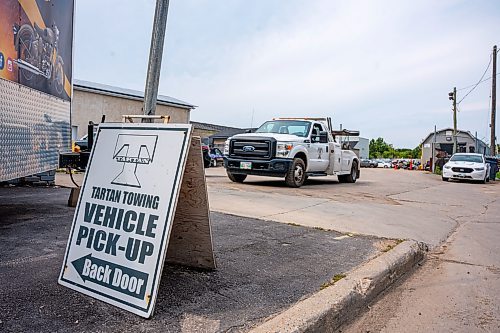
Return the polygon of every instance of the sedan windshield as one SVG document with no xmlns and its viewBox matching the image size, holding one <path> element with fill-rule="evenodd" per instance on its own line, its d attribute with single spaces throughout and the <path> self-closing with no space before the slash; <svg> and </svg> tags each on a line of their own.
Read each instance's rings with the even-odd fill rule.
<svg viewBox="0 0 500 333">
<path fill-rule="evenodd" d="M 483 162 L 482 156 L 476 155 L 454 154 L 450 160 L 451 161 L 457 162 L 458 161 L 468 162 L 481 163 Z"/>
<path fill-rule="evenodd" d="M 277 120 L 275 121 L 270 121 L 266 122 L 257 129 L 255 133 L 265 133 L 288 134 L 295 135 L 301 137 L 307 137 L 309 132 L 310 126 L 310 122 L 303 121 L 283 120 Z"/>
</svg>

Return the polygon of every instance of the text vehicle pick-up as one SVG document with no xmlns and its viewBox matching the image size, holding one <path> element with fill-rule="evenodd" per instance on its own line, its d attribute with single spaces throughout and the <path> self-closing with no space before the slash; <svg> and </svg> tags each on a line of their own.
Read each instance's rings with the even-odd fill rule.
<svg viewBox="0 0 500 333">
<path fill-rule="evenodd" d="M 284 177 L 287 185 L 293 187 L 300 187 L 309 176 L 318 176 L 337 175 L 340 182 L 354 183 L 360 174 L 360 164 L 357 156 L 353 151 L 341 149 L 341 145 L 335 141 L 326 119 L 319 118 L 289 119 L 283 118 L 266 122 L 253 133 L 239 134 L 229 138 L 225 143 L 224 154 L 224 164 L 229 178 L 235 182 L 243 182 L 248 175 Z"/>
</svg>

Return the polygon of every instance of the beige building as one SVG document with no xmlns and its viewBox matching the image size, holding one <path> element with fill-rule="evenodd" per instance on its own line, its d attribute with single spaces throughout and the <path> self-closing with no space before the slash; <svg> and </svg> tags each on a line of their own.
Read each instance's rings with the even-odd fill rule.
<svg viewBox="0 0 500 333">
<path fill-rule="evenodd" d="M 122 122 L 122 115 L 139 115 L 143 114 L 143 92 L 115 87 L 86 81 L 74 80 L 73 87 L 73 93 L 71 114 L 72 132 L 72 139 L 76 140 L 87 134 L 87 126 L 89 122 L 100 123 L 103 115 L 105 115 L 105 122 Z M 168 96 L 158 95 L 156 115 L 170 115 L 170 123 L 189 123 L 190 117 L 190 112 L 196 106 Z"/>
</svg>

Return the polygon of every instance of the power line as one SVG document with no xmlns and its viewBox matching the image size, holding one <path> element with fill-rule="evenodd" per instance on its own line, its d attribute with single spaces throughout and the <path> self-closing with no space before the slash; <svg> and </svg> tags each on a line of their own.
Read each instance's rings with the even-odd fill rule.
<svg viewBox="0 0 500 333">
<path fill-rule="evenodd" d="M 476 85 L 477 84 L 473 84 L 459 89 L 457 89 L 457 91 L 461 91 L 472 87 Z M 491 80 L 493 76 L 491 76 L 489 77 L 484 79 L 477 83 L 480 83 L 478 84 Z M 500 75 L 500 73 L 496 73 L 496 75 L 494 76 L 496 76 Z"/>
<path fill-rule="evenodd" d="M 475 88 L 480 84 L 487 72 L 491 64 L 492 60 L 492 54 L 490 54 L 490 57 L 488 65 L 483 74 L 479 80 L 464 96 L 457 104 L 460 104 Z"/>
</svg>

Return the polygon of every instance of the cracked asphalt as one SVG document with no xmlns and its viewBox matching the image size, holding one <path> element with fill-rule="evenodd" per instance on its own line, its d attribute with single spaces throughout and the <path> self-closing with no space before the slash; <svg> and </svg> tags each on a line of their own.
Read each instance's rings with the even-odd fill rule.
<svg viewBox="0 0 500 333">
<path fill-rule="evenodd" d="M 476 209 L 467 209 L 467 201 L 455 200 L 457 212 L 453 218 L 456 224 L 448 239 L 429 254 L 428 259 L 421 268 L 374 304 L 367 313 L 349 326 L 341 329 L 342 332 L 445 332 L 500 332 L 500 258 L 500 182 L 475 188 L 467 187 L 460 189 L 453 187 L 456 194 L 454 198 L 469 198 Z"/>
<path fill-rule="evenodd" d="M 284 181 L 278 178 L 249 176 L 243 184 L 231 183 L 227 177 L 223 168 L 213 168 L 206 171 L 209 188 L 209 197 L 212 210 L 249 217 L 270 219 L 274 221 L 287 223 L 291 222 L 306 226 L 323 228 L 341 232 L 399 239 L 410 239 L 425 243 L 433 248 L 444 243 L 463 220 L 482 214 L 489 202 L 496 199 L 498 186 L 493 182 L 484 184 L 461 182 L 443 182 L 440 177 L 426 172 L 401 170 L 362 168 L 361 177 L 355 184 L 340 184 L 335 176 L 310 178 L 304 186 L 298 189 L 291 189 L 285 186 Z M 256 211 L 253 207 L 260 207 Z"/>
<path fill-rule="evenodd" d="M 298 189 L 287 188 L 282 179 L 250 176 L 242 185 L 228 181 L 223 168 L 211 168 L 206 170 L 211 210 L 254 218 L 262 218 L 285 224 L 290 223 L 317 228 L 339 231 L 345 234 L 358 234 L 397 239 L 412 239 L 429 245 L 429 259 L 416 272 L 387 293 L 376 302 L 351 326 L 342 328 L 342 332 L 499 332 L 500 302 L 497 296 L 500 290 L 500 181 L 484 184 L 461 182 L 443 182 L 440 177 L 425 172 L 387 169 L 362 169 L 360 178 L 356 184 L 339 184 L 336 177 L 310 178 L 304 186 Z"/>
<path fill-rule="evenodd" d="M 0 187 L 0 328 L 1 332 L 189 332 L 236 332 L 245 331 L 317 291 L 335 275 L 345 273 L 377 255 L 389 245 L 390 241 L 371 236 L 346 236 L 337 232 L 242 217 L 215 212 L 211 214 L 215 251 L 218 267 L 216 271 L 199 271 L 177 266 L 165 266 L 153 319 L 147 320 L 61 286 L 57 282 L 74 210 L 66 206 L 70 190 L 63 188 Z"/>
<path fill-rule="evenodd" d="M 483 184 L 464 182 L 443 182 L 440 177 L 425 172 L 385 169 L 362 169 L 361 177 L 356 184 L 339 184 L 335 177 L 313 178 L 302 188 L 295 190 L 287 189 L 280 179 L 249 177 L 245 184 L 234 184 L 225 180 L 222 170 L 210 170 L 208 178 L 212 208 L 224 212 L 238 212 L 243 215 L 256 217 L 263 216 L 278 222 L 290 221 L 304 225 L 384 237 L 411 239 L 426 243 L 430 249 L 428 260 L 419 269 L 368 307 L 365 313 L 349 326 L 341 328 L 339 332 L 355 333 L 360 332 L 500 332 L 500 243 L 500 181 Z M 261 207 L 257 213 L 247 209 L 248 202 Z M 231 205 L 226 205 L 222 199 L 229 196 L 233 198 Z"/>
</svg>

